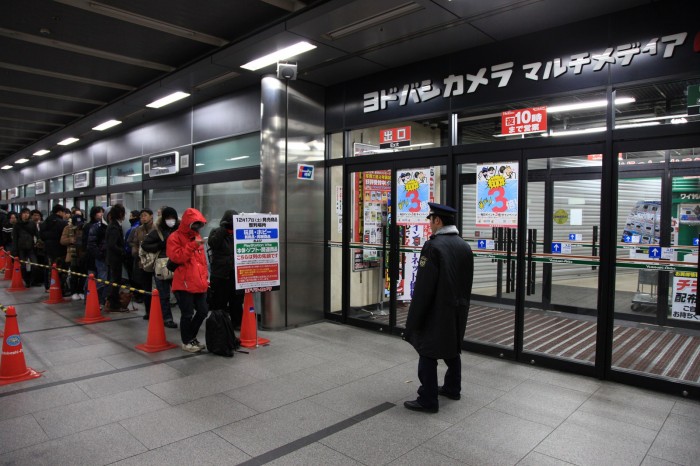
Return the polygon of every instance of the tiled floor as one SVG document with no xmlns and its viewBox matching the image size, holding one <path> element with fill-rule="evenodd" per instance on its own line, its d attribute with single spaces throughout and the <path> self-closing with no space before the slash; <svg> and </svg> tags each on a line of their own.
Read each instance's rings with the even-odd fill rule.
<svg viewBox="0 0 700 466">
<path fill-rule="evenodd" d="M 39 287 L 13 295 L 0 288 L 0 305 L 16 304 L 27 365 L 44 372 L 41 378 L 0 388 L 0 464 L 54 465 L 83 464 L 175 465 L 234 464 L 363 465 L 384 464 L 419 465 L 551 465 L 574 464 L 609 465 L 643 465 L 700 464 L 700 403 L 631 387 L 466 353 L 462 354 L 463 388 L 461 401 L 441 400 L 440 413 L 429 415 L 405 410 L 401 402 L 415 398 L 417 355 L 409 345 L 398 338 L 328 322 L 280 332 L 261 332 L 272 344 L 228 359 L 208 354 L 191 355 L 178 349 L 148 355 L 133 348 L 145 340 L 147 323 L 141 319 L 141 312 L 115 316 L 113 321 L 84 326 L 73 321 L 83 313 L 82 302 L 50 305 L 40 303 L 46 296 Z M 166 329 L 167 340 L 179 343 L 179 331 Z"/>
</svg>

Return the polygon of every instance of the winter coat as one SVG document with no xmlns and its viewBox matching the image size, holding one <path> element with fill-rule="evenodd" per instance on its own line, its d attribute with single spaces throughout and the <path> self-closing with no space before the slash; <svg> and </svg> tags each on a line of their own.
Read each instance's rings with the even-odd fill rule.
<svg viewBox="0 0 700 466">
<path fill-rule="evenodd" d="M 178 229 L 171 234 L 167 240 L 166 253 L 169 259 L 174 263 L 179 265 L 174 272 L 172 287 L 172 291 L 185 291 L 189 293 L 206 293 L 208 288 L 208 270 L 203 245 L 197 243 L 196 240 L 201 240 L 200 234 L 190 229 L 190 225 L 195 222 L 206 222 L 205 218 L 197 209 L 189 208 L 184 212 Z"/>
<path fill-rule="evenodd" d="M 138 258 L 138 244 L 135 252 L 131 243 L 131 239 L 135 231 L 141 224 L 139 218 L 134 220 L 129 220 L 131 223 L 131 225 L 127 231 L 124 236 L 125 240 L 125 244 L 124 248 L 127 255 L 131 254 L 131 255 Z"/>
<path fill-rule="evenodd" d="M 129 236 L 129 247 L 125 248 L 130 250 L 133 258 L 136 262 L 136 266 L 140 268 L 140 264 L 139 251 L 141 244 L 151 231 L 155 230 L 154 222 L 152 221 L 147 224 L 140 225 L 132 230 L 131 234 Z"/>
<path fill-rule="evenodd" d="M 411 343 L 421 356 L 436 359 L 447 359 L 455 357 L 460 354 L 466 327 L 473 279 L 473 254 L 470 247 L 459 235 L 455 226 L 445 226 L 429 239 L 422 247 L 412 300 L 407 317 L 404 338 Z"/>
<path fill-rule="evenodd" d="M 64 229 L 60 241 L 61 245 L 66 246 L 67 250 L 65 261 L 69 264 L 75 260 L 77 262 L 84 256 L 86 251 L 82 245 L 83 243 L 82 237 L 84 229 L 84 225 L 73 225 L 69 224 Z"/>
<path fill-rule="evenodd" d="M 94 260 L 105 261 L 106 255 L 106 242 L 105 240 L 107 225 L 104 221 L 100 221 L 91 224 L 88 234 L 87 246 L 88 256 L 88 266 L 91 270 L 95 270 Z"/>
<path fill-rule="evenodd" d="M 31 220 L 24 222 L 19 219 L 14 226 L 12 232 L 13 255 L 17 255 L 20 250 L 33 250 L 35 241 L 38 237 L 38 230 L 35 222 Z"/>
<path fill-rule="evenodd" d="M 60 240 L 64 229 L 68 222 L 55 214 L 51 214 L 47 218 L 41 225 L 40 237 L 44 243 L 44 249 L 47 256 L 51 258 L 63 258 L 66 254 L 66 247 L 60 244 Z"/>
<path fill-rule="evenodd" d="M 152 253 L 155 252 L 159 252 L 158 258 L 167 257 L 166 252 L 166 243 L 171 233 L 175 231 L 179 226 L 179 219 L 176 223 L 175 226 L 171 228 L 160 218 L 155 224 L 164 238 L 161 240 L 155 227 L 151 230 L 141 243 L 141 247 L 144 251 Z"/>
<path fill-rule="evenodd" d="M 220 222 L 221 226 L 211 231 L 207 243 L 209 247 L 209 251 L 211 274 L 211 278 L 221 278 L 228 279 L 234 276 L 235 248 L 234 249 L 233 235 L 228 232 L 226 227 L 233 228 L 232 219 L 233 211 L 226 211 Z"/>
<path fill-rule="evenodd" d="M 120 224 L 116 220 L 112 220 L 109 224 L 106 230 L 105 240 L 106 244 L 106 253 L 105 257 L 107 265 L 123 264 L 123 259 L 126 255 L 124 248 L 124 233 Z"/>
</svg>

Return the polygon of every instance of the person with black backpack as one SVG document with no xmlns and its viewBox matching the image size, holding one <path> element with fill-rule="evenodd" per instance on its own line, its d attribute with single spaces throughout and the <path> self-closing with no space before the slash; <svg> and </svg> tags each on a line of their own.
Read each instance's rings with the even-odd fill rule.
<svg viewBox="0 0 700 466">
<path fill-rule="evenodd" d="M 12 242 L 13 246 L 12 255 L 19 258 L 22 261 L 29 261 L 36 264 L 36 257 L 34 249 L 35 242 L 38 236 L 38 232 L 36 224 L 30 218 L 30 209 L 24 207 L 20 212 L 20 218 L 14 225 L 12 233 Z M 27 287 L 31 286 L 31 266 L 25 262 L 21 262 L 21 273 Z"/>
<path fill-rule="evenodd" d="M 66 254 L 66 247 L 61 245 L 60 241 L 63 231 L 67 224 L 65 209 L 61 204 L 57 204 L 52 207 L 52 212 L 41 225 L 39 235 L 44 244 L 44 250 L 46 257 L 46 263 L 50 268 L 54 263 L 60 268 L 64 268 L 64 261 Z M 48 293 L 50 287 L 51 269 L 47 268 L 45 272 L 45 279 L 44 281 L 45 289 Z M 63 291 L 67 296 L 66 273 L 59 273 Z"/>
<path fill-rule="evenodd" d="M 107 280 L 107 268 L 105 260 L 106 248 L 105 237 L 107 226 L 107 221 L 103 218 L 104 212 L 104 208 L 100 206 L 92 206 L 90 213 L 90 225 L 84 228 L 89 228 L 87 235 L 83 234 L 84 243 L 88 254 L 88 275 L 94 273 L 95 277 L 103 280 Z M 104 306 L 106 297 L 106 286 L 102 283 L 97 283 L 98 299 L 101 306 Z M 86 292 L 88 283 L 86 280 Z"/>
<path fill-rule="evenodd" d="M 105 260 L 108 271 L 108 279 L 111 283 L 111 285 L 106 293 L 108 296 L 106 302 L 105 310 L 109 312 L 128 312 L 128 308 L 121 307 L 120 292 L 119 286 L 122 284 L 122 270 L 126 253 L 124 246 L 124 233 L 121 226 L 125 216 L 125 209 L 123 205 L 118 203 L 112 206 L 108 214 L 108 225 L 105 235 L 106 248 Z"/>
<path fill-rule="evenodd" d="M 227 210 L 222 217 L 218 228 L 211 231 L 207 242 L 209 247 L 210 277 L 210 310 L 225 310 L 234 326 L 240 328 L 242 317 L 243 295 L 236 292 L 234 263 L 235 259 L 235 251 L 233 237 L 233 216 L 239 213 L 234 210 Z"/>
</svg>

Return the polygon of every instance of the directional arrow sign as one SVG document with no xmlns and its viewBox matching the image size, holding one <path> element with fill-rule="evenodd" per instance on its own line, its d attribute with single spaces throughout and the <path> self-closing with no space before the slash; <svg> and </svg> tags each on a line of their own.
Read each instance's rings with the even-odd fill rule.
<svg viewBox="0 0 700 466">
<path fill-rule="evenodd" d="M 695 237 L 697 238 L 693 238 L 693 246 L 698 246 L 700 243 L 699 238 Z"/>
<path fill-rule="evenodd" d="M 560 254 L 562 248 L 561 243 L 557 242 L 553 242 L 551 246 L 551 253 L 556 254 Z"/>
<path fill-rule="evenodd" d="M 478 240 L 477 243 L 477 248 L 480 249 L 486 249 L 486 240 Z"/>
<path fill-rule="evenodd" d="M 572 241 L 582 241 L 582 234 L 576 233 L 570 233 L 569 236 L 569 240 Z"/>
<path fill-rule="evenodd" d="M 660 259 L 662 254 L 661 247 L 649 247 L 649 250 L 648 255 L 650 259 Z"/>
<path fill-rule="evenodd" d="M 627 243 L 631 243 L 632 241 L 632 236 L 630 235 L 624 235 L 622 238 L 623 242 Z"/>
</svg>

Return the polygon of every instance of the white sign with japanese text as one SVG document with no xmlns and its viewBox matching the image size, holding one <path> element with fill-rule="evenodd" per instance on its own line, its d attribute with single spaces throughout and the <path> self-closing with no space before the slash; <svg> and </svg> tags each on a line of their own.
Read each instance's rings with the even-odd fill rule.
<svg viewBox="0 0 700 466">
<path fill-rule="evenodd" d="M 691 321 L 700 321 L 700 317 L 696 313 L 697 276 L 697 272 L 693 272 L 675 271 L 673 279 L 673 291 L 672 300 L 671 319 Z"/>
<path fill-rule="evenodd" d="M 246 293 L 251 292 L 270 291 L 275 287 L 280 287 L 279 248 L 279 216 L 272 214 L 242 214 L 233 216 L 235 259 L 235 270 L 236 290 L 245 290 Z"/>
</svg>

